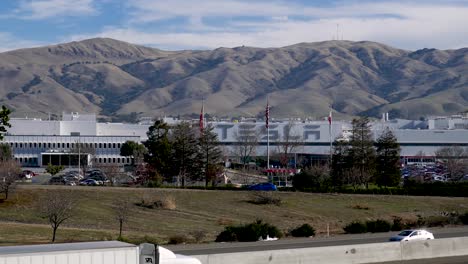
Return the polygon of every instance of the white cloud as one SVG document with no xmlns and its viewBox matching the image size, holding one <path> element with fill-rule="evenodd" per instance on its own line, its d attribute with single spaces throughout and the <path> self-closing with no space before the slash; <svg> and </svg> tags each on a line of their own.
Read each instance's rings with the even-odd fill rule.
<svg viewBox="0 0 468 264">
<path fill-rule="evenodd" d="M 93 7 L 93 0 L 39 0 L 35 1 L 22 1 L 19 6 L 14 12 L 13 16 L 24 19 L 29 19 L 36 20 L 43 19 L 60 16 L 79 16 L 92 15 L 97 14 L 97 10 Z"/>
<path fill-rule="evenodd" d="M 17 38 L 10 33 L 6 32 L 0 32 L 0 39 L 2 40 L 0 43 L 0 52 L 5 52 L 11 50 L 17 49 L 34 47 L 42 45 L 44 45 L 44 43 L 36 42 L 35 41 L 23 40 Z"/>
<path fill-rule="evenodd" d="M 255 11 L 264 12 L 271 18 L 261 22 L 245 22 L 241 21 L 231 22 L 217 28 L 215 24 L 208 25 L 211 29 L 203 31 L 203 24 L 200 18 L 213 12 L 202 9 L 196 8 L 194 18 L 188 25 L 184 32 L 176 33 L 162 33 L 139 30 L 137 25 L 133 24 L 126 28 L 108 28 L 97 34 L 89 35 L 75 35 L 70 38 L 74 40 L 97 36 L 114 38 L 133 43 L 154 46 L 166 49 L 177 49 L 231 47 L 244 45 L 262 47 L 278 47 L 303 42 L 310 42 L 331 40 L 336 33 L 336 24 L 340 25 L 340 38 L 342 34 L 344 39 L 357 41 L 366 40 L 376 41 L 406 49 L 417 49 L 425 47 L 431 47 L 444 49 L 451 48 L 457 48 L 468 45 L 468 15 L 468 7 L 463 5 L 455 6 L 430 4 L 378 3 L 360 4 L 359 9 L 356 5 L 333 9 L 319 8 L 317 12 L 322 18 L 313 17 L 298 19 L 274 19 L 275 16 L 284 17 L 291 14 L 287 12 L 282 13 L 275 7 L 270 6 L 271 10 Z M 189 13 L 189 11 L 177 10 L 166 15 L 177 13 Z M 208 1 L 212 8 L 216 7 L 214 1 Z M 164 10 L 171 11 L 169 2 Z M 224 13 L 239 13 L 233 9 Z M 393 14 L 384 16 L 375 14 Z M 239 10 L 244 7 L 241 2 Z M 234 5 L 235 1 L 230 1 Z"/>
</svg>

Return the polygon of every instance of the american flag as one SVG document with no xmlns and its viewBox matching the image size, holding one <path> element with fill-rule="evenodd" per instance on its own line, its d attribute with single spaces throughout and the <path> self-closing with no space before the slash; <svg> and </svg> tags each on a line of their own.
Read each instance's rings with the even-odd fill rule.
<svg viewBox="0 0 468 264">
<path fill-rule="evenodd" d="M 330 111 L 329 113 L 328 120 L 330 126 L 332 122 L 332 111 Z"/>
<path fill-rule="evenodd" d="M 269 128 L 269 104 L 267 100 L 267 104 L 265 112 L 265 123 L 266 121 L 265 126 L 267 128 Z"/>
</svg>

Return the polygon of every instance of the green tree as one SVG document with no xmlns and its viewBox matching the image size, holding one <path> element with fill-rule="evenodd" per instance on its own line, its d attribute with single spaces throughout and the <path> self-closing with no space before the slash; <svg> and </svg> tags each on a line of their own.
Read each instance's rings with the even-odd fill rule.
<svg viewBox="0 0 468 264">
<path fill-rule="evenodd" d="M 2 162 L 7 161 L 12 159 L 13 157 L 12 151 L 10 145 L 6 144 L 0 144 L 0 162 Z"/>
<path fill-rule="evenodd" d="M 222 160 L 222 152 L 218 146 L 219 140 L 218 142 L 217 134 L 213 132 L 214 128 L 213 126 L 209 125 L 201 132 L 198 144 L 199 144 L 198 159 L 201 165 L 200 168 L 202 168 L 201 173 L 205 181 L 205 187 L 207 187 L 211 179 L 213 186 L 214 184 L 216 174 L 219 170 L 219 164 Z"/>
<path fill-rule="evenodd" d="M 377 155 L 376 162 L 376 183 L 380 186 L 397 186 L 400 182 L 400 146 L 395 136 L 389 128 L 384 130 L 384 131 L 377 140 L 376 145 L 376 151 Z"/>
<path fill-rule="evenodd" d="M 0 113 L 0 140 L 3 140 L 4 136 L 4 132 L 5 134 L 7 132 L 6 127 L 10 128 L 11 126 L 10 122 L 9 124 L 10 119 L 9 115 L 11 114 L 11 110 L 6 107 L 3 105 L 1 110 Z"/>
<path fill-rule="evenodd" d="M 352 120 L 352 133 L 350 143 L 349 157 L 352 165 L 356 170 L 358 174 L 356 178 L 358 184 L 364 184 L 368 189 L 368 185 L 371 179 L 374 174 L 375 168 L 376 153 L 374 148 L 374 144 L 373 137 L 370 127 L 369 120 L 367 117 L 360 117 L 362 118 Z"/>
<path fill-rule="evenodd" d="M 303 170 L 302 169 L 301 173 L 295 174 L 293 178 L 293 187 L 299 190 L 314 188 L 325 188 L 329 186 L 330 175 L 328 166 L 317 165 Z"/>
<path fill-rule="evenodd" d="M 333 154 L 331 168 L 331 173 L 330 171 L 332 185 L 336 187 L 342 186 L 343 184 L 347 183 L 346 178 L 346 172 L 351 165 L 349 161 L 349 152 L 350 148 L 348 140 L 342 137 L 340 137 L 334 140 L 333 147 Z"/>
<path fill-rule="evenodd" d="M 197 146 L 198 142 L 193 129 L 190 124 L 186 122 L 183 122 L 176 125 L 172 131 L 171 140 L 172 150 L 171 154 L 172 160 L 172 170 L 175 175 L 178 175 L 178 180 L 182 187 L 184 187 L 186 182 L 187 177 L 191 178 L 191 176 L 197 175 L 197 171 L 198 167 L 196 166 L 197 156 Z"/>
<path fill-rule="evenodd" d="M 145 160 L 156 170 L 158 174 L 165 177 L 169 176 L 170 168 L 170 163 L 171 145 L 168 137 L 169 135 L 169 126 L 161 120 L 157 120 L 153 125 L 149 127 L 149 131 L 147 132 L 148 140 L 144 144 L 148 150 L 148 154 L 146 155 Z"/>
<path fill-rule="evenodd" d="M 60 165 L 53 165 L 49 163 L 46 168 L 47 169 L 45 169 L 47 173 L 49 173 L 53 176 L 57 174 L 63 170 L 64 170 L 64 166 Z"/>
<path fill-rule="evenodd" d="M 147 151 L 144 145 L 138 143 L 133 141 L 126 141 L 121 147 L 120 151 L 120 155 L 122 156 L 129 157 L 133 157 L 132 163 L 133 165 L 137 164 L 141 164 L 143 156 L 147 153 Z"/>
</svg>

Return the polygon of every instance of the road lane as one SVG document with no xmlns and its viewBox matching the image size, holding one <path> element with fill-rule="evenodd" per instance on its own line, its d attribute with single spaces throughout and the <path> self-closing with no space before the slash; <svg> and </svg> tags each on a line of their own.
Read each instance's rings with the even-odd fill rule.
<svg viewBox="0 0 468 264">
<path fill-rule="evenodd" d="M 224 253 L 245 252 L 270 250 L 293 249 L 299 248 L 318 247 L 373 243 L 388 242 L 389 237 L 397 233 L 398 232 L 390 232 L 388 233 L 365 234 L 353 235 L 340 235 L 328 238 L 309 238 L 287 239 L 283 239 L 276 241 L 250 242 L 236 243 L 214 243 L 206 244 L 184 245 L 170 245 L 166 247 L 178 254 L 191 255 L 220 254 Z M 447 238 L 468 236 L 468 228 L 464 227 L 458 227 L 456 228 L 451 228 L 429 229 L 434 234 L 436 238 Z M 467 259 L 464 263 L 468 263 Z"/>
</svg>

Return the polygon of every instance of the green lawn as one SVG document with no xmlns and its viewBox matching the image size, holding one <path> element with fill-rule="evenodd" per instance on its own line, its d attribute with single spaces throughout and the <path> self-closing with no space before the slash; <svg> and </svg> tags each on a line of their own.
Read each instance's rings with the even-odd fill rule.
<svg viewBox="0 0 468 264">
<path fill-rule="evenodd" d="M 220 191 L 160 189 L 62 186 L 21 186 L 11 195 L 11 199 L 0 204 L 0 244 L 25 244 L 45 242 L 50 239 L 51 231 L 45 219 L 40 218 L 36 202 L 48 191 L 63 191 L 72 192 L 76 197 L 78 205 L 74 217 L 65 223 L 58 231 L 57 238 L 59 242 L 116 239 L 118 227 L 112 208 L 113 201 L 122 197 L 128 197 L 134 203 L 144 200 L 156 200 L 162 197 L 172 197 L 177 205 L 175 210 L 143 208 L 132 204 L 129 221 L 124 227 L 124 236 L 135 242 L 146 240 L 165 242 L 173 235 L 189 235 L 194 232 L 202 232 L 206 234 L 205 241 L 213 241 L 216 235 L 228 224 L 238 224 L 251 222 L 257 219 L 263 219 L 285 231 L 304 223 L 309 223 L 317 230 L 319 235 L 324 233 L 328 223 L 332 233 L 341 233 L 344 225 L 354 220 L 364 220 L 381 218 L 391 220 L 395 215 L 407 219 L 415 219 L 417 215 L 426 216 L 438 215 L 442 212 L 450 212 L 455 211 L 463 213 L 468 211 L 468 198 L 428 197 L 362 195 L 334 194 L 320 194 L 285 192 L 274 193 L 282 199 L 282 206 L 249 204 L 252 193 L 248 191 Z M 361 207 L 369 209 L 355 209 Z"/>
</svg>

